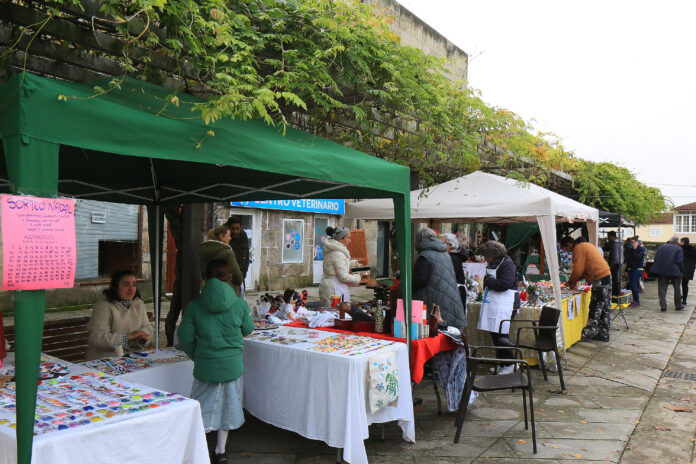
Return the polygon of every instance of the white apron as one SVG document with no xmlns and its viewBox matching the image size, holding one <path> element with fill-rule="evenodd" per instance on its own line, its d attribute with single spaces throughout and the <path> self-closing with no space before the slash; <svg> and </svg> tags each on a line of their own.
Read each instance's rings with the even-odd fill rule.
<svg viewBox="0 0 696 464">
<path fill-rule="evenodd" d="M 332 278 L 334 290 L 334 295 L 339 296 L 343 296 L 343 301 L 349 303 L 350 303 L 350 287 L 336 278 Z"/>
<path fill-rule="evenodd" d="M 497 333 L 499 332 L 500 322 L 511 318 L 514 304 L 516 291 L 509 289 L 503 292 L 495 291 L 486 287 L 481 305 L 477 329 Z M 486 269 L 487 274 L 496 278 L 498 269 L 502 263 L 502 261 L 497 269 Z M 500 333 L 504 334 L 508 334 L 509 330 L 509 322 L 504 324 Z"/>
</svg>

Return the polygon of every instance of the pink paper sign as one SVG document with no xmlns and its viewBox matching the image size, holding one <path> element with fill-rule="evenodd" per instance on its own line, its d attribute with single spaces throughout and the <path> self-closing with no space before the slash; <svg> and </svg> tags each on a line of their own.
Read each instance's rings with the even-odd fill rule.
<svg viewBox="0 0 696 464">
<path fill-rule="evenodd" d="M 76 264 L 75 218 L 74 201 L 70 199 L 45 198 L 10 195 L 0 195 L 2 220 L 3 270 L 2 290 L 28 290 L 62 288 L 73 288 Z"/>
<path fill-rule="evenodd" d="M 424 302 L 417 300 L 412 300 L 411 314 L 412 318 L 412 323 L 423 324 L 423 310 Z"/>
<path fill-rule="evenodd" d="M 423 308 L 424 304 L 423 301 L 416 300 L 412 300 L 412 315 L 411 313 L 413 323 L 422 323 L 423 319 Z M 403 299 L 398 299 L 395 320 L 398 322 L 405 322 L 404 304 Z"/>
</svg>

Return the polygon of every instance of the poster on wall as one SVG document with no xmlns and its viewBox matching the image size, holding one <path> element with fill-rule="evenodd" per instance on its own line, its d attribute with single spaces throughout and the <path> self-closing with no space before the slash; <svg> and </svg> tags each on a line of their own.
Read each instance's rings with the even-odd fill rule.
<svg viewBox="0 0 696 464">
<path fill-rule="evenodd" d="M 299 219 L 283 219 L 282 253 L 282 263 L 299 263 L 303 262 L 304 220 Z"/>
<path fill-rule="evenodd" d="M 2 290 L 28 290 L 66 288 L 73 288 L 76 264 L 75 213 L 73 199 L 44 198 L 13 195 L 0 195 L 3 256 L 3 271 Z"/>
</svg>

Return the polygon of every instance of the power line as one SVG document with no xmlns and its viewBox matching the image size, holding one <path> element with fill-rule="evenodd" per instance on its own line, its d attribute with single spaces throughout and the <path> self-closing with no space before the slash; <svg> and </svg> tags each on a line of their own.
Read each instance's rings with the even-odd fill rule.
<svg viewBox="0 0 696 464">
<path fill-rule="evenodd" d="M 647 183 L 647 185 L 660 186 L 680 187 L 696 188 L 696 185 L 687 185 L 675 184 L 671 184 L 651 183 Z"/>
</svg>

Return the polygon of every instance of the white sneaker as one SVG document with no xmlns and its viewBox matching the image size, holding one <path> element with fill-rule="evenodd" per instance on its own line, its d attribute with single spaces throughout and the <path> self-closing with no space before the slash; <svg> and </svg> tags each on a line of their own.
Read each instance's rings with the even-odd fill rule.
<svg viewBox="0 0 696 464">
<path fill-rule="evenodd" d="M 514 372 L 515 366 L 516 365 L 512 364 L 507 366 L 501 367 L 498 371 L 498 375 L 500 375 L 509 374 Z"/>
</svg>

